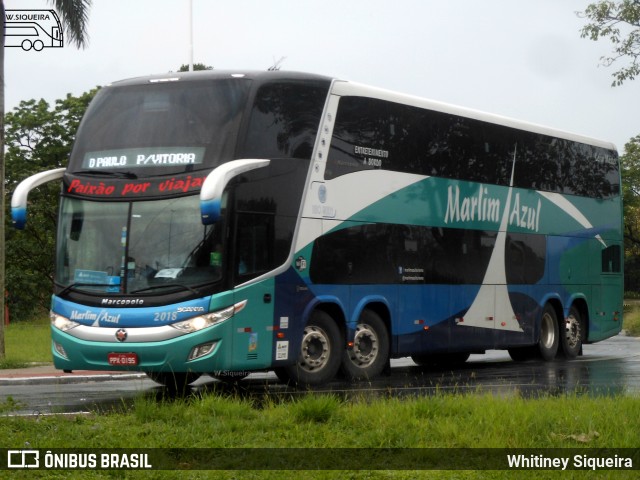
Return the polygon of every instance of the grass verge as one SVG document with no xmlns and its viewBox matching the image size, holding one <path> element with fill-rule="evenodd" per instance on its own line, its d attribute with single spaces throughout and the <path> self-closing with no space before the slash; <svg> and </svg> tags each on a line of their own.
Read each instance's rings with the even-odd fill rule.
<svg viewBox="0 0 640 480">
<path fill-rule="evenodd" d="M 623 328 L 629 336 L 640 337 L 640 300 L 625 300 L 624 305 Z"/>
<path fill-rule="evenodd" d="M 318 463 L 317 452 L 303 450 L 309 448 L 363 448 L 367 449 L 440 448 L 638 448 L 640 398 L 631 396 L 599 397 L 568 396 L 527 399 L 517 396 L 506 398 L 479 393 L 459 395 L 443 394 L 425 398 L 398 399 L 394 398 L 345 401 L 333 395 L 309 395 L 293 400 L 267 400 L 259 404 L 254 400 L 226 395 L 213 391 L 194 398 L 163 399 L 141 397 L 123 412 L 113 412 L 103 415 L 54 416 L 34 418 L 4 418 L 0 425 L 0 444 L 2 448 L 111 448 L 115 446 L 131 448 L 206 448 L 302 448 L 296 459 L 299 467 L 313 469 Z M 305 473 L 304 478 L 448 478 L 518 478 L 517 472 L 497 471 L 472 472 L 392 471 L 394 464 L 390 463 L 389 470 L 369 471 L 354 459 L 360 471 L 342 472 Z M 206 478 L 205 472 L 217 478 L 254 478 L 255 472 L 239 471 L 203 472 L 166 472 L 169 477 L 174 473 L 176 478 Z M 600 478 L 605 473 L 611 478 L 636 478 L 629 472 L 576 472 L 564 472 L 563 478 Z M 300 478 L 301 471 L 263 471 L 259 478 Z M 166 475 L 156 472 L 135 472 L 136 478 L 158 478 Z M 556 478 L 558 472 L 545 471 L 536 473 L 536 478 Z M 82 472 L 90 478 L 99 478 L 109 472 Z M 335 465 L 346 471 L 344 460 Z M 234 455 L 233 450 L 227 450 L 224 455 Z"/>
<path fill-rule="evenodd" d="M 15 368 L 22 368 L 34 363 L 52 363 L 51 348 L 50 325 L 48 318 L 34 322 L 20 322 L 12 323 L 5 327 L 5 359 L 0 362 L 0 369 Z"/>
</svg>

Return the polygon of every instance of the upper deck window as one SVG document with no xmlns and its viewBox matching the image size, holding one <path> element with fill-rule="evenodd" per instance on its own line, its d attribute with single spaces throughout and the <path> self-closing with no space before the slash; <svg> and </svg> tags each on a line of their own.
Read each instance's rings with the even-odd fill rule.
<svg viewBox="0 0 640 480">
<path fill-rule="evenodd" d="M 361 170 L 380 169 L 509 186 L 514 158 L 515 160 L 513 187 L 523 188 L 596 198 L 609 198 L 620 194 L 620 177 L 616 152 L 605 148 L 456 115 L 372 98 L 355 96 L 341 98 L 338 110 L 325 176 L 329 179 Z"/>
<path fill-rule="evenodd" d="M 291 158 L 310 159 L 317 134 L 329 84 L 325 81 L 297 81 L 281 81 L 267 83 L 258 89 L 254 103 L 241 156 L 248 158 Z"/>
<path fill-rule="evenodd" d="M 169 82 L 138 85 L 108 87 L 99 92 L 87 112 L 80 127 L 71 157 L 69 168 L 70 172 L 87 171 L 133 171 L 137 176 L 168 175 L 211 168 L 233 158 L 239 129 L 251 82 L 251 80 L 233 78 L 204 81 Z"/>
</svg>

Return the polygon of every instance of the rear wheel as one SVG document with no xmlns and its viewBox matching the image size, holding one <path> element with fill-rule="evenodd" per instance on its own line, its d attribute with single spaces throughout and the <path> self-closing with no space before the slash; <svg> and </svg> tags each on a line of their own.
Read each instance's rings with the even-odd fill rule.
<svg viewBox="0 0 640 480">
<path fill-rule="evenodd" d="M 162 385 L 169 389 L 178 391 L 185 390 L 189 384 L 197 380 L 201 374 L 190 372 L 146 372 L 147 376 L 153 381 Z"/>
<path fill-rule="evenodd" d="M 384 323 L 377 314 L 369 310 L 364 310 L 357 324 L 352 347 L 343 351 L 341 371 L 347 378 L 352 380 L 373 378 L 383 371 L 388 361 L 389 353 L 389 336 Z"/>
<path fill-rule="evenodd" d="M 556 312 L 552 305 L 547 304 L 543 311 L 540 328 L 540 336 L 537 348 L 539 354 L 546 362 L 554 359 L 558 351 L 559 343 L 559 333 L 558 322 Z"/>
<path fill-rule="evenodd" d="M 584 329 L 580 313 L 576 307 L 572 306 L 564 323 L 564 328 L 560 328 L 560 340 L 561 352 L 564 357 L 568 359 L 575 359 L 580 353 L 582 346 L 584 334 Z"/>
<path fill-rule="evenodd" d="M 330 381 L 336 374 L 340 366 L 342 341 L 342 336 L 338 327 L 331 317 L 325 312 L 315 310 L 304 330 L 300 347 L 300 355 L 296 364 L 279 368 L 277 374 L 280 379 L 284 378 L 297 385 L 318 385 Z"/>
</svg>

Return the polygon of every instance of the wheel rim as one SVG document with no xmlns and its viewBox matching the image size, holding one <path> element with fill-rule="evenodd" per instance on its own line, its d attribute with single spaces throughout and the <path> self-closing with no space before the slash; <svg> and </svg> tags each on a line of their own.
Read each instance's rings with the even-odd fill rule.
<svg viewBox="0 0 640 480">
<path fill-rule="evenodd" d="M 373 363 L 377 357 L 379 349 L 379 341 L 375 330 L 366 324 L 359 324 L 356 328 L 356 332 L 354 338 L 353 347 L 350 353 L 351 362 L 360 367 L 367 367 Z"/>
<path fill-rule="evenodd" d="M 314 371 L 318 371 L 327 365 L 330 355 L 331 345 L 327 334 L 320 328 L 316 326 L 308 326 L 304 331 L 302 343 L 300 367 L 304 370 L 309 372 Z"/>
<path fill-rule="evenodd" d="M 542 318 L 541 331 L 541 336 L 540 341 L 543 347 L 547 349 L 551 348 L 553 346 L 555 339 L 555 335 L 554 322 L 552 317 L 549 313 L 545 313 Z"/>
<path fill-rule="evenodd" d="M 565 332 L 567 345 L 571 348 L 575 348 L 578 344 L 581 338 L 581 332 L 580 323 L 574 315 L 570 314 L 566 319 L 565 326 Z"/>
</svg>

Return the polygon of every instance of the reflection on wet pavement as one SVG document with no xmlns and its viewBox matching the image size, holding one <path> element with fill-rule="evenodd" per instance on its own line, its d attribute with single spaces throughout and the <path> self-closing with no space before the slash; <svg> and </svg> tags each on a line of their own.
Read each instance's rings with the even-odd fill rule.
<svg viewBox="0 0 640 480">
<path fill-rule="evenodd" d="M 560 395 L 571 394 L 596 396 L 626 394 L 638 394 L 640 390 L 640 339 L 619 336 L 602 343 L 584 346 L 584 355 L 572 361 L 558 360 L 551 362 L 536 361 L 522 362 L 513 362 L 505 351 L 493 351 L 483 355 L 472 355 L 467 363 L 451 368 L 428 368 L 416 366 L 410 359 L 400 359 L 392 361 L 391 373 L 368 382 L 364 381 L 353 383 L 336 381 L 322 387 L 299 389 L 279 383 L 273 375 L 253 375 L 236 385 L 225 385 L 204 376 L 193 390 L 199 392 L 214 392 L 253 397 L 303 394 L 309 391 L 335 393 L 347 398 L 377 395 L 384 396 L 425 396 L 441 393 L 458 393 L 481 392 L 499 395 L 518 395 L 525 398 L 547 395 Z"/>
</svg>

